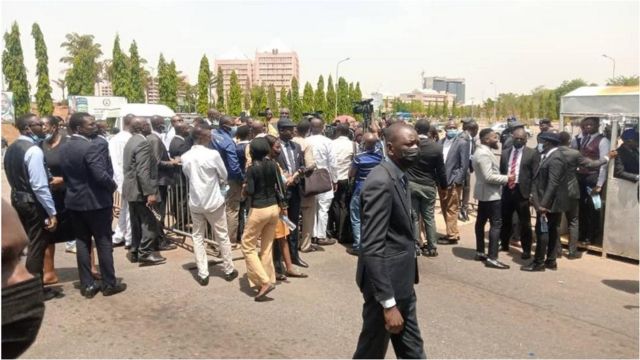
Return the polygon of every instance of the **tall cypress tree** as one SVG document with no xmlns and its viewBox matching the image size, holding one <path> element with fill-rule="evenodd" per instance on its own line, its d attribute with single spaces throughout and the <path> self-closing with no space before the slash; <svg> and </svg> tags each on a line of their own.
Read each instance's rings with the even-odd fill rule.
<svg viewBox="0 0 640 360">
<path fill-rule="evenodd" d="M 167 67 L 168 88 L 167 99 L 167 104 L 171 109 L 176 110 L 178 105 L 177 100 L 178 80 L 178 76 L 175 61 L 172 60 L 170 64 Z"/>
<path fill-rule="evenodd" d="M 362 101 L 362 93 L 361 91 L 359 82 L 357 82 L 353 93 L 352 96 L 352 102 Z M 356 119 L 360 120 L 362 119 L 362 115 L 360 114 L 355 114 Z"/>
<path fill-rule="evenodd" d="M 289 98 L 286 87 L 282 87 L 280 90 L 280 108 L 289 108 L 290 105 Z"/>
<path fill-rule="evenodd" d="M 128 97 L 130 90 L 130 72 L 128 64 L 128 56 L 121 51 L 119 35 L 116 35 L 114 42 L 112 57 L 111 75 L 113 96 L 121 96 Z"/>
<path fill-rule="evenodd" d="M 279 115 L 279 113 L 276 92 L 275 87 L 272 83 L 268 88 L 267 93 L 267 107 L 270 108 L 275 117 Z"/>
<path fill-rule="evenodd" d="M 158 68 L 157 66 L 158 87 L 159 103 L 167 105 L 168 100 L 168 94 L 170 91 L 170 87 L 168 75 L 168 66 L 162 52 L 159 57 Z"/>
<path fill-rule="evenodd" d="M 350 114 L 352 109 L 351 109 L 349 97 L 349 90 L 347 82 L 344 78 L 340 77 L 338 81 L 337 93 L 338 101 L 338 115 Z"/>
<path fill-rule="evenodd" d="M 16 118 L 30 112 L 29 85 L 26 74 L 26 69 L 24 65 L 24 59 L 21 45 L 19 28 L 16 21 L 12 26 L 11 31 L 4 34 L 5 48 L 2 55 L 2 69 L 5 80 L 8 85 L 7 89 L 13 93 L 14 114 Z"/>
<path fill-rule="evenodd" d="M 302 116 L 302 103 L 300 98 L 299 89 L 299 85 L 297 77 L 293 77 L 291 83 L 291 102 L 290 106 L 291 118 L 296 121 L 300 120 Z"/>
<path fill-rule="evenodd" d="M 52 114 L 53 110 L 53 103 L 51 95 L 52 90 L 49 79 L 48 61 L 47 48 L 40 28 L 37 23 L 34 23 L 32 27 L 32 35 L 35 41 L 35 50 L 37 61 L 37 67 L 36 71 L 37 77 L 37 84 L 36 101 L 39 115 Z"/>
<path fill-rule="evenodd" d="M 202 115 L 206 115 L 208 110 L 209 102 L 209 86 L 211 78 L 211 72 L 209 68 L 209 63 L 206 55 L 203 55 L 200 63 L 200 67 L 198 79 L 197 108 L 197 112 Z"/>
<path fill-rule="evenodd" d="M 225 100 L 224 87 L 224 77 L 223 72 L 221 67 L 219 66 L 217 70 L 216 83 L 216 87 L 217 99 L 216 103 L 217 109 L 221 112 L 225 112 L 226 110 Z"/>
<path fill-rule="evenodd" d="M 333 84 L 333 80 L 331 75 L 329 75 L 326 95 L 327 111 L 325 115 L 325 119 L 328 123 L 333 121 L 337 115 L 336 112 L 336 94 L 335 89 Z"/>
<path fill-rule="evenodd" d="M 238 82 L 238 78 L 236 73 L 234 69 L 231 74 L 230 79 L 230 86 L 228 98 L 228 113 L 233 116 L 239 116 L 242 110 L 242 91 L 240 86 Z"/>
<path fill-rule="evenodd" d="M 145 93 L 144 89 L 143 82 L 144 71 L 140 64 L 140 58 L 138 52 L 138 48 L 136 43 L 134 39 L 130 47 L 130 65 L 129 69 L 130 79 L 130 87 L 129 92 L 128 101 L 132 103 L 144 103 L 145 99 Z"/>
<path fill-rule="evenodd" d="M 243 97 L 244 101 L 243 106 L 243 110 L 250 110 L 252 107 L 252 89 L 246 88 L 245 89 L 243 92 Z"/>
<path fill-rule="evenodd" d="M 314 97 L 314 110 L 323 112 L 323 114 L 327 115 L 327 105 L 324 88 L 324 80 L 322 75 L 320 75 L 317 84 L 317 86 Z"/>
<path fill-rule="evenodd" d="M 258 113 L 262 111 L 268 106 L 268 102 L 267 95 L 263 86 L 254 86 L 251 90 L 251 104 L 250 111 L 252 116 L 257 116 Z M 275 95 L 275 89 L 274 92 Z"/>
<path fill-rule="evenodd" d="M 303 93 L 302 104 L 302 112 L 312 112 L 314 109 L 314 94 L 312 86 L 309 82 L 306 82 Z"/>
</svg>

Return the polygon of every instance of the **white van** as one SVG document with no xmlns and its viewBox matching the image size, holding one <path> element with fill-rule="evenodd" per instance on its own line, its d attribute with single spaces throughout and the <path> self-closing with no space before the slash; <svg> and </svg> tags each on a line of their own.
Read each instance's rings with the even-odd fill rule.
<svg viewBox="0 0 640 360">
<path fill-rule="evenodd" d="M 132 114 L 141 117 L 150 118 L 151 116 L 158 115 L 164 118 L 167 128 L 170 123 L 171 117 L 176 116 L 175 112 L 165 105 L 159 104 L 133 103 L 129 104 L 126 104 L 121 107 L 118 117 L 116 118 L 115 127 L 121 130 L 122 128 L 122 118 L 128 114 Z"/>
</svg>

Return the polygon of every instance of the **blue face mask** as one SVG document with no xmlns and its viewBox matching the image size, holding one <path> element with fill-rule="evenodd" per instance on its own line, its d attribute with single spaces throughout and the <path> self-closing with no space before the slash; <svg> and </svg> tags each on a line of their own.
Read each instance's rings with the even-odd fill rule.
<svg viewBox="0 0 640 360">
<path fill-rule="evenodd" d="M 231 127 L 227 128 L 229 129 L 229 133 L 232 138 L 235 137 L 237 130 L 238 127 L 236 126 Z"/>
<path fill-rule="evenodd" d="M 544 151 L 544 147 L 542 143 L 538 143 L 540 144 L 537 144 L 537 150 L 539 153 L 543 153 Z"/>
<path fill-rule="evenodd" d="M 452 139 L 458 135 L 458 131 L 455 129 L 450 129 L 446 130 L 446 136 L 448 139 Z"/>
</svg>

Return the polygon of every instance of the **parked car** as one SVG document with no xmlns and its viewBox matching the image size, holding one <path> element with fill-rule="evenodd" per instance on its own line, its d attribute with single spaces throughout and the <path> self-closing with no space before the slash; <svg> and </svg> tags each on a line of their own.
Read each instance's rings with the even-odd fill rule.
<svg viewBox="0 0 640 360">
<path fill-rule="evenodd" d="M 500 135 L 507 127 L 507 123 L 505 122 L 497 122 L 499 123 L 495 123 L 491 128 L 493 131 Z M 529 138 L 532 136 L 532 133 L 530 129 L 526 126 L 524 128 L 526 133 Z"/>
</svg>

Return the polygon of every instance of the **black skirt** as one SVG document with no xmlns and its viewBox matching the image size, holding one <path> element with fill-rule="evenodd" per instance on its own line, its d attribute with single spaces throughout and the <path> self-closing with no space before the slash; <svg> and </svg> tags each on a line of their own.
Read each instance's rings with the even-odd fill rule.
<svg viewBox="0 0 640 360">
<path fill-rule="evenodd" d="M 52 191 L 52 195 L 54 202 L 57 214 L 58 225 L 51 238 L 53 243 L 58 243 L 70 241 L 76 239 L 73 233 L 72 222 L 69 213 L 66 209 L 64 204 L 65 192 L 64 190 L 60 191 Z"/>
</svg>

